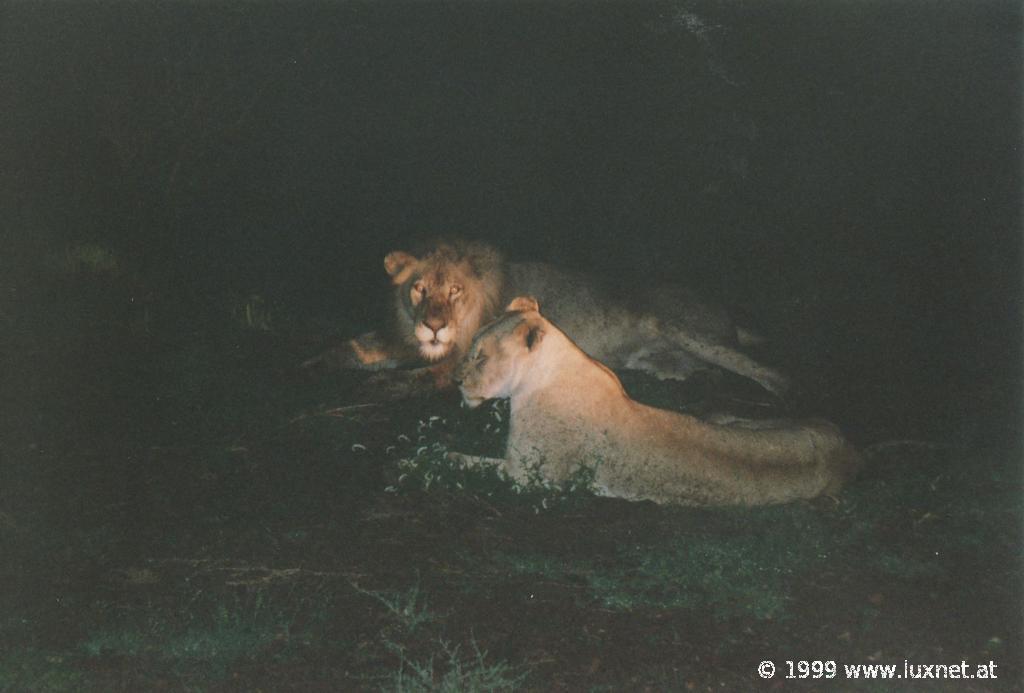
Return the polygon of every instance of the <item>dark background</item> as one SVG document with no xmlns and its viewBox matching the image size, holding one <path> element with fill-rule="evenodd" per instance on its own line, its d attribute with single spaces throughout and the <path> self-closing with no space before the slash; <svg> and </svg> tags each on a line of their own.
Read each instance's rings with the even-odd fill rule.
<svg viewBox="0 0 1024 693">
<path fill-rule="evenodd" d="M 463 234 L 496 241 L 517 256 L 594 269 L 624 287 L 648 281 L 682 281 L 724 301 L 771 338 L 821 409 L 867 439 L 892 434 L 1014 440 L 1020 417 L 1020 12 L 1015 2 L 740 2 L 618 3 L 6 3 L 0 11 L 0 207 L 3 211 L 0 267 L 6 302 L 46 291 L 45 258 L 70 243 L 94 242 L 117 253 L 132 299 L 153 295 L 201 310 L 231 292 L 257 292 L 299 318 L 321 315 L 353 327 L 367 323 L 383 292 L 382 254 L 426 235 Z"/>
</svg>

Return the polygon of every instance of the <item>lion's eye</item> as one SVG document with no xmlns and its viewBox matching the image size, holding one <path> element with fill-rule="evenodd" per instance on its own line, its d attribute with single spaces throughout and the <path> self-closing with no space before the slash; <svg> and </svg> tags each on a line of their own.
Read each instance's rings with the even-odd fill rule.
<svg viewBox="0 0 1024 693">
<path fill-rule="evenodd" d="M 418 281 L 411 286 L 410 297 L 414 305 L 416 305 L 426 297 L 427 290 L 424 283 Z"/>
<path fill-rule="evenodd" d="M 458 285 L 451 285 L 449 292 L 450 297 L 454 297 L 460 294 L 462 290 L 462 287 Z"/>
</svg>

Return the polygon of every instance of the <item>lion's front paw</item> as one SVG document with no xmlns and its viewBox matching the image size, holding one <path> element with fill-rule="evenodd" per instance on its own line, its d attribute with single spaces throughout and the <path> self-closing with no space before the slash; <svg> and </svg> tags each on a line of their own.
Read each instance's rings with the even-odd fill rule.
<svg viewBox="0 0 1024 693">
<path fill-rule="evenodd" d="M 396 368 L 399 364 L 398 356 L 376 332 L 369 332 L 350 340 L 344 344 L 333 347 L 303 362 L 301 368 L 314 372 L 332 372 L 342 370 L 364 370 L 377 371 Z"/>
</svg>

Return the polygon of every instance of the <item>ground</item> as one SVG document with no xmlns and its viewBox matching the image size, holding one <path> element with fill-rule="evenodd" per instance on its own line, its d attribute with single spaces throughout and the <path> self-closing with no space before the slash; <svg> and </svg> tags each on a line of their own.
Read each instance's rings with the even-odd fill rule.
<svg viewBox="0 0 1024 693">
<path fill-rule="evenodd" d="M 1022 683 L 1021 572 L 1022 495 L 1017 450 L 1004 444 L 899 438 L 899 425 L 854 428 L 856 443 L 868 447 L 869 467 L 840 497 L 762 509 L 684 509 L 595 498 L 580 490 L 537 488 L 518 493 L 494 478 L 444 467 L 439 453 L 453 442 L 483 449 L 498 447 L 505 417 L 500 406 L 469 415 L 443 395 L 389 406 L 367 405 L 358 373 L 310 379 L 294 366 L 321 345 L 314 331 L 301 329 L 250 296 L 229 307 L 124 301 L 127 292 L 102 280 L 75 280 L 30 293 L 0 310 L 0 371 L 4 380 L 0 447 L 0 691 L 685 690 L 902 690 L 901 683 L 852 681 L 844 665 L 960 665 L 998 677 L 929 681 L 928 690 L 1019 691 Z M 644 402 L 698 412 L 731 403 L 737 409 L 763 406 L 746 388 L 727 379 L 677 386 L 626 373 L 626 388 Z M 772 680 L 759 678 L 758 665 L 767 659 L 776 667 Z"/>
</svg>

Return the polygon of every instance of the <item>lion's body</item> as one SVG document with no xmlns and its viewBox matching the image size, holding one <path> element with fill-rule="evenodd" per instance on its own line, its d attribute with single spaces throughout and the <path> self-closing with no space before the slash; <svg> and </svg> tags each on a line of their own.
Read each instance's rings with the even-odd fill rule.
<svg viewBox="0 0 1024 693">
<path fill-rule="evenodd" d="M 833 425 L 823 421 L 789 421 L 761 422 L 756 426 L 710 424 L 684 415 L 643 405 L 629 398 L 613 372 L 580 350 L 566 335 L 532 308 L 509 313 L 477 334 L 471 351 L 455 373 L 467 402 L 473 406 L 490 397 L 510 397 L 511 418 L 505 459 L 495 461 L 510 477 L 524 482 L 533 469 L 555 483 L 569 479 L 582 464 L 593 468 L 595 489 L 606 496 L 687 505 L 763 505 L 834 493 L 860 468 L 860 457 Z"/>
<path fill-rule="evenodd" d="M 649 372 L 661 378 L 684 379 L 695 371 L 715 362 L 709 351 L 717 348 L 722 353 L 733 351 L 738 342 L 736 328 L 726 311 L 719 306 L 704 301 L 682 287 L 671 285 L 631 292 L 628 298 L 618 295 L 586 274 L 563 269 L 546 263 L 510 263 L 502 294 L 502 307 L 515 297 L 525 295 L 535 296 L 545 307 L 545 313 L 565 331 L 589 355 L 613 368 L 632 368 Z M 764 379 L 773 390 L 783 389 L 781 374 L 777 382 L 768 377 Z M 738 372 L 749 377 L 756 375 L 755 370 L 734 364 Z M 682 335 L 689 335 L 691 339 L 685 342 Z"/>
<path fill-rule="evenodd" d="M 684 379 L 708 363 L 750 378 L 779 394 L 789 386 L 785 376 L 754 361 L 737 349 L 740 333 L 722 308 L 701 300 L 680 286 L 668 286 L 628 292 L 612 291 L 588 275 L 540 263 L 507 263 L 495 249 L 482 243 L 456 241 L 435 244 L 417 255 L 397 251 L 389 254 L 384 263 L 395 287 L 394 308 L 390 329 L 357 337 L 338 353 L 306 362 L 377 370 L 419 360 L 428 362 L 433 386 L 448 386 L 452 367 L 465 353 L 478 327 L 498 316 L 511 297 L 534 295 L 545 305 L 545 312 L 565 330 L 584 351 L 612 367 L 644 370 L 660 378 Z"/>
</svg>

